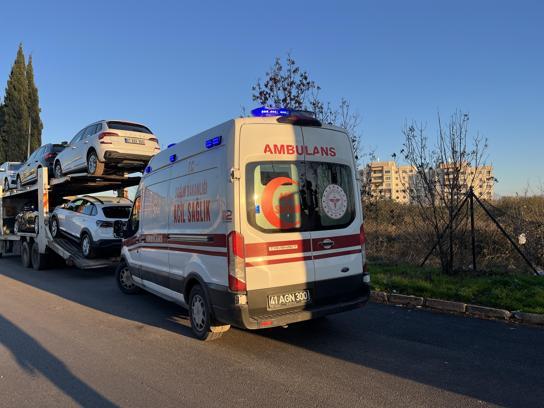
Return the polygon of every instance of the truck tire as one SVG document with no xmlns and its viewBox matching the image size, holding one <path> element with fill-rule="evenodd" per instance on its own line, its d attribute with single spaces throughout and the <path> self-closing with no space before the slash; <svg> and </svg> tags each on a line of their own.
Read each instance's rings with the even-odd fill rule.
<svg viewBox="0 0 544 408">
<path fill-rule="evenodd" d="M 137 294 L 142 290 L 137 286 L 135 285 L 130 272 L 128 265 L 123 261 L 121 261 L 116 270 L 115 276 L 117 284 L 119 288 L 123 293 L 132 295 L 133 294 Z"/>
<path fill-rule="evenodd" d="M 30 253 L 31 248 L 30 247 L 29 243 L 25 240 L 22 244 L 21 251 L 21 260 L 23 267 L 28 268 L 32 267 Z"/>
<path fill-rule="evenodd" d="M 99 161 L 96 152 L 92 151 L 88 154 L 87 161 L 87 170 L 89 175 L 98 176 L 102 176 L 104 172 L 104 167 L 105 167 L 104 163 Z"/>
<path fill-rule="evenodd" d="M 36 243 L 34 243 L 31 248 L 30 254 L 32 266 L 34 270 L 41 270 L 45 268 L 46 264 L 46 255 L 44 254 L 40 254 L 39 251 L 39 245 Z"/>
<path fill-rule="evenodd" d="M 205 292 L 200 285 L 196 284 L 191 290 L 189 298 L 189 315 L 192 331 L 199 340 L 210 341 L 220 338 L 231 326 L 212 326 L 213 317 L 212 316 L 212 309 L 207 296 Z"/>
</svg>

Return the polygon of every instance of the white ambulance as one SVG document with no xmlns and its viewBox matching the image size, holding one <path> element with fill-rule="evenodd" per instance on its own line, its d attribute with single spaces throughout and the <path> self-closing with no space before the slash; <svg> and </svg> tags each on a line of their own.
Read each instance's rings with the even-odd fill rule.
<svg viewBox="0 0 544 408">
<path fill-rule="evenodd" d="M 253 111 L 256 117 L 234 119 L 171 146 L 156 155 L 145 170 L 136 195 L 131 216 L 127 223 L 117 222 L 114 229 L 124 238 L 121 260 L 116 276 L 119 287 L 124 293 L 135 293 L 141 289 L 188 307 L 192 329 L 197 337 L 204 340 L 217 338 L 232 325 L 248 329 L 255 329 L 281 326 L 363 306 L 368 300 L 370 291 L 365 256 L 365 240 L 359 182 L 351 142 L 345 131 L 336 127 L 324 125 L 308 114 L 281 109 L 262 108 Z"/>
</svg>

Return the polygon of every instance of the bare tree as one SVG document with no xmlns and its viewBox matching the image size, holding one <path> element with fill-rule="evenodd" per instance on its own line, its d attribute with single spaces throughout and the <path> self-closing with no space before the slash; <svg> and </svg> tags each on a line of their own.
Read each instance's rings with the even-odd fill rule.
<svg viewBox="0 0 544 408">
<path fill-rule="evenodd" d="M 445 125 L 438 113 L 438 131 L 436 142 L 431 145 L 425 125 L 413 122 L 404 126 L 403 133 L 405 138 L 404 147 L 401 151 L 405 160 L 415 169 L 415 175 L 405 187 L 411 198 L 418 206 L 420 215 L 432 229 L 437 243 L 442 270 L 450 274 L 454 272 L 453 260 L 455 248 L 462 248 L 466 230 L 466 222 L 460 217 L 454 217 L 467 193 L 475 184 L 476 180 L 480 180 L 485 176 L 482 172 L 486 157 L 487 141 L 478 134 L 469 136 L 469 114 L 458 111 L 451 115 L 449 120 Z M 446 235 L 442 233 L 449 224 Z"/>
<path fill-rule="evenodd" d="M 284 63 L 280 57 L 276 57 L 273 66 L 266 72 L 264 81 L 258 80 L 256 84 L 252 86 L 252 100 L 265 106 L 276 107 L 286 107 L 291 109 L 312 111 L 321 122 L 337 126 L 346 129 L 351 139 L 358 164 L 365 155 L 362 151 L 362 136 L 360 130 L 361 119 L 359 114 L 353 111 L 351 104 L 347 99 L 342 98 L 338 106 L 334 106 L 329 102 L 324 102 L 320 97 L 321 87 L 311 79 L 307 71 L 300 68 L 289 52 Z M 243 107 L 241 112 L 246 113 Z"/>
</svg>

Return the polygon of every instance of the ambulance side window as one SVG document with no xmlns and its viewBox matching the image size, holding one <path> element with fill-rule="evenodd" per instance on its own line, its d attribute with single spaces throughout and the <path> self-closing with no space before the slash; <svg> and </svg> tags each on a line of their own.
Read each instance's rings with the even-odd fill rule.
<svg viewBox="0 0 544 408">
<path fill-rule="evenodd" d="M 140 215 L 141 197 L 139 196 L 135 199 L 129 222 L 129 228 L 130 236 L 134 235 L 138 230 L 139 228 Z"/>
</svg>

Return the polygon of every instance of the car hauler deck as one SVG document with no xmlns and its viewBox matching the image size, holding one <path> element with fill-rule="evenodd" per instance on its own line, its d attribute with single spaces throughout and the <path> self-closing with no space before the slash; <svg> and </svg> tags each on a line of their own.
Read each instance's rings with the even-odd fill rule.
<svg viewBox="0 0 544 408">
<path fill-rule="evenodd" d="M 3 192 L 0 186 L 0 257 L 4 254 L 20 254 L 23 265 L 37 269 L 44 269 L 47 255 L 53 253 L 65 260 L 68 265 L 77 267 L 81 269 L 89 269 L 109 267 L 118 262 L 118 258 L 104 258 L 88 259 L 84 258 L 78 246 L 69 239 L 52 237 L 49 228 L 49 213 L 58 205 L 62 204 L 64 197 L 78 195 L 90 194 L 107 191 L 118 190 L 137 185 L 141 177 L 104 176 L 98 177 L 82 174 L 73 174 L 57 179 L 49 180 L 47 167 L 39 169 L 37 183 L 20 189 Z M 37 209 L 36 227 L 34 232 L 24 232 L 14 231 L 14 220 L 17 215 L 27 203 L 32 203 Z"/>
</svg>

